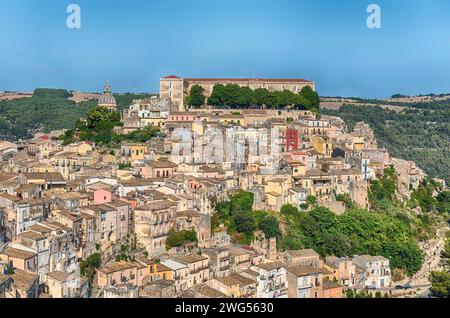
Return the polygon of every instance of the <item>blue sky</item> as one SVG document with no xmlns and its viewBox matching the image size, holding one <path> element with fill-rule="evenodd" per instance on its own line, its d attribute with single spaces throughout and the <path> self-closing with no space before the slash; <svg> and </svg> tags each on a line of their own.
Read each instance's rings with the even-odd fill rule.
<svg viewBox="0 0 450 318">
<path fill-rule="evenodd" d="M 0 0 L 0 90 L 29 90 L 39 87 L 52 87 L 91 91 L 101 91 L 105 81 L 109 80 L 115 92 L 156 92 L 159 88 L 159 77 L 172 74 L 187 77 L 298 77 L 314 80 L 321 95 L 340 96 L 383 97 L 398 93 L 410 94 L 450 92 L 450 1 L 444 0 L 245 0 Z M 74 30 L 66 28 L 66 6 L 75 2 L 81 7 L 82 29 Z M 380 4 L 382 11 L 382 29 L 368 30 L 366 8 L 371 3 Z"/>
</svg>

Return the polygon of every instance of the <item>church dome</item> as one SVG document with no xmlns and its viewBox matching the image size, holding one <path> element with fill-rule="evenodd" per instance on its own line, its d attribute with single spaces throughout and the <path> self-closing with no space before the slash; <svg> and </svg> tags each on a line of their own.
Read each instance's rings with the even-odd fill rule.
<svg viewBox="0 0 450 318">
<path fill-rule="evenodd" d="M 99 100 L 98 104 L 101 105 L 116 105 L 116 101 L 113 95 L 109 93 L 110 94 L 105 94 L 100 97 Z"/>
<path fill-rule="evenodd" d="M 102 106 L 116 106 L 117 104 L 115 99 L 111 92 L 111 90 L 109 82 L 107 82 L 105 86 L 104 94 L 99 98 L 98 104 Z"/>
</svg>

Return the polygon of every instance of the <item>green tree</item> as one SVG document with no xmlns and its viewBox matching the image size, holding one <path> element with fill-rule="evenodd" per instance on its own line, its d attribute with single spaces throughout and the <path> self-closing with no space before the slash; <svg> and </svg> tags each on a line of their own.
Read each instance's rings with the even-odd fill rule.
<svg viewBox="0 0 450 318">
<path fill-rule="evenodd" d="M 241 107 L 245 107 L 246 108 L 252 105 L 253 99 L 253 92 L 251 88 L 247 87 L 242 87 L 238 89 L 236 104 Z"/>
<path fill-rule="evenodd" d="M 432 180 L 428 179 L 424 179 L 420 184 L 417 190 L 414 191 L 411 195 L 411 202 L 413 206 L 420 206 L 423 212 L 434 212 L 436 208 L 437 202 L 435 198 L 433 197 L 433 193 L 437 190 Z"/>
<path fill-rule="evenodd" d="M 254 198 L 254 194 L 250 192 L 246 192 L 241 190 L 232 195 L 230 202 L 231 206 L 231 213 L 233 216 L 236 212 L 240 211 L 251 212 L 252 210 Z"/>
<path fill-rule="evenodd" d="M 430 280 L 432 284 L 432 287 L 430 288 L 431 296 L 437 298 L 449 298 L 450 296 L 450 273 L 448 272 L 443 271 L 441 272 L 431 272 L 430 276 Z"/>
<path fill-rule="evenodd" d="M 317 200 L 318 199 L 314 196 L 310 195 L 307 197 L 307 201 L 306 202 L 311 205 L 312 205 L 316 204 Z"/>
<path fill-rule="evenodd" d="M 450 191 L 442 191 L 444 192 L 440 192 L 436 198 L 437 211 L 440 213 L 449 213 L 450 215 Z"/>
<path fill-rule="evenodd" d="M 287 216 L 295 215 L 299 213 L 299 210 L 290 204 L 285 204 L 287 205 L 283 205 L 280 211 L 281 214 Z"/>
<path fill-rule="evenodd" d="M 281 235 L 280 227 L 279 226 L 279 222 L 277 218 L 273 216 L 267 216 L 261 220 L 258 224 L 259 229 L 262 230 L 267 238 L 278 237 Z"/>
<path fill-rule="evenodd" d="M 383 177 L 381 179 L 372 181 L 369 190 L 368 195 L 369 201 L 373 209 L 379 210 L 386 206 L 386 203 L 391 203 L 394 201 L 396 190 L 397 175 L 395 169 L 392 165 L 391 167 L 385 169 Z"/>
<path fill-rule="evenodd" d="M 344 203 L 346 207 L 346 208 L 350 209 L 354 207 L 354 203 L 351 198 L 349 194 L 347 193 L 342 194 L 336 195 L 336 201 L 339 201 Z"/>
<path fill-rule="evenodd" d="M 249 235 L 254 234 L 252 233 L 256 230 L 257 224 L 256 226 L 256 221 L 251 212 L 250 212 L 242 210 L 240 211 L 235 212 L 234 217 L 234 227 L 237 231 L 237 232 Z"/>
<path fill-rule="evenodd" d="M 99 253 L 95 253 L 91 255 L 85 260 L 80 261 L 80 271 L 82 275 L 86 277 L 92 282 L 92 280 L 95 274 L 97 268 L 98 269 L 101 265 L 101 256 Z"/>
<path fill-rule="evenodd" d="M 346 298 L 355 298 L 355 292 L 353 290 L 349 289 L 345 291 Z"/>
<path fill-rule="evenodd" d="M 9 263 L 8 263 L 6 267 L 6 274 L 9 275 L 13 275 L 15 271 L 14 267 L 12 263 L 13 262 Z"/>
<path fill-rule="evenodd" d="M 252 103 L 257 106 L 266 106 L 270 95 L 270 93 L 267 89 L 261 88 L 257 88 L 259 89 L 255 89 L 253 93 L 253 98 Z"/>
<path fill-rule="evenodd" d="M 215 106 L 220 106 L 224 104 L 225 103 L 224 98 L 225 90 L 225 86 L 221 84 L 216 84 L 215 86 L 214 84 L 213 90 L 210 97 L 208 99 L 208 105 Z"/>
<path fill-rule="evenodd" d="M 109 111 L 108 109 L 102 106 L 96 106 L 89 111 L 86 116 L 87 127 L 94 130 L 103 130 L 112 126 L 120 121 L 120 117 L 117 113 Z"/>
<path fill-rule="evenodd" d="M 171 229 L 168 236 L 166 240 L 166 247 L 169 251 L 169 249 L 175 247 L 179 247 L 189 243 L 193 243 L 198 242 L 196 230 L 190 230 L 176 231 L 175 229 Z"/>
<path fill-rule="evenodd" d="M 186 98 L 187 104 L 192 107 L 197 108 L 202 107 L 205 103 L 206 97 L 204 94 L 204 88 L 199 85 L 193 85 L 190 91 L 190 93 Z"/>
<path fill-rule="evenodd" d="M 314 91 L 311 87 L 307 86 L 303 87 L 300 93 L 300 97 L 301 96 L 308 102 L 310 109 L 316 111 L 317 113 L 320 107 L 320 99 L 318 93 Z"/>
</svg>

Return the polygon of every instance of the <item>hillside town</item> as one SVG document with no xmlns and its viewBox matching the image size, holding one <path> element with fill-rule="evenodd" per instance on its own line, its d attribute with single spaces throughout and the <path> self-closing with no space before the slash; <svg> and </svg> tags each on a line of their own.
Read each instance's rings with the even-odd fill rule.
<svg viewBox="0 0 450 318">
<path fill-rule="evenodd" d="M 348 290 L 395 296 L 396 289 L 389 258 L 379 255 L 323 256 L 313 249 L 281 249 L 277 237 L 269 237 L 258 228 L 250 241 L 237 240 L 226 224 L 213 224 L 217 206 L 240 191 L 253 194 L 253 210 L 279 212 L 288 205 L 305 214 L 311 207 L 311 202 L 338 215 L 344 214 L 347 208 L 343 196 L 362 209 L 371 209 L 368 196 L 370 181 L 382 178 L 387 168 L 394 167 L 399 181 L 399 194 L 408 197 L 411 190 L 418 188 L 425 175 L 413 162 L 391 157 L 387 149 L 380 148 L 371 127 L 363 122 L 357 122 L 351 132 L 341 118 L 322 115 L 310 110 L 261 108 L 251 109 L 208 107 L 190 108 L 184 101 L 194 85 L 202 86 L 208 98 L 211 94 L 213 85 L 228 84 L 279 91 L 286 90 L 297 93 L 307 86 L 314 90 L 314 83 L 306 80 L 270 79 L 184 79 L 174 76 L 161 78 L 160 95 L 134 101 L 120 113 L 122 125 L 114 127 L 114 133 L 120 136 L 154 127 L 159 131 L 146 142 L 123 141 L 111 148 L 81 139 L 66 144 L 61 137 L 66 131 L 37 132 L 32 139 L 20 142 L 0 141 L 0 298 L 344 298 Z M 110 112 L 119 112 L 111 87 L 108 82 L 97 104 Z"/>
</svg>

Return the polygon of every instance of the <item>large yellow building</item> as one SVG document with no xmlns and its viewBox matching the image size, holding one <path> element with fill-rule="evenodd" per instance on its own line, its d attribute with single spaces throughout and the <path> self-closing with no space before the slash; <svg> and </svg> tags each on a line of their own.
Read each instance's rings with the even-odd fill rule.
<svg viewBox="0 0 450 318">
<path fill-rule="evenodd" d="M 236 84 L 242 87 L 249 87 L 254 90 L 260 88 L 264 88 L 270 91 L 279 91 L 288 90 L 298 94 L 302 89 L 302 88 L 308 86 L 315 90 L 315 83 L 311 81 L 303 79 L 279 79 L 257 78 L 182 78 L 171 75 L 160 79 L 160 95 L 161 99 L 166 99 L 171 101 L 173 106 L 177 107 L 180 112 L 185 110 L 184 100 L 194 85 L 198 85 L 204 88 L 204 93 L 206 97 L 210 96 L 216 84 Z"/>
<path fill-rule="evenodd" d="M 312 136 L 311 141 L 314 148 L 314 149 L 324 157 L 329 158 L 331 158 L 333 149 L 333 145 L 331 140 L 332 139 L 326 136 Z"/>
</svg>

